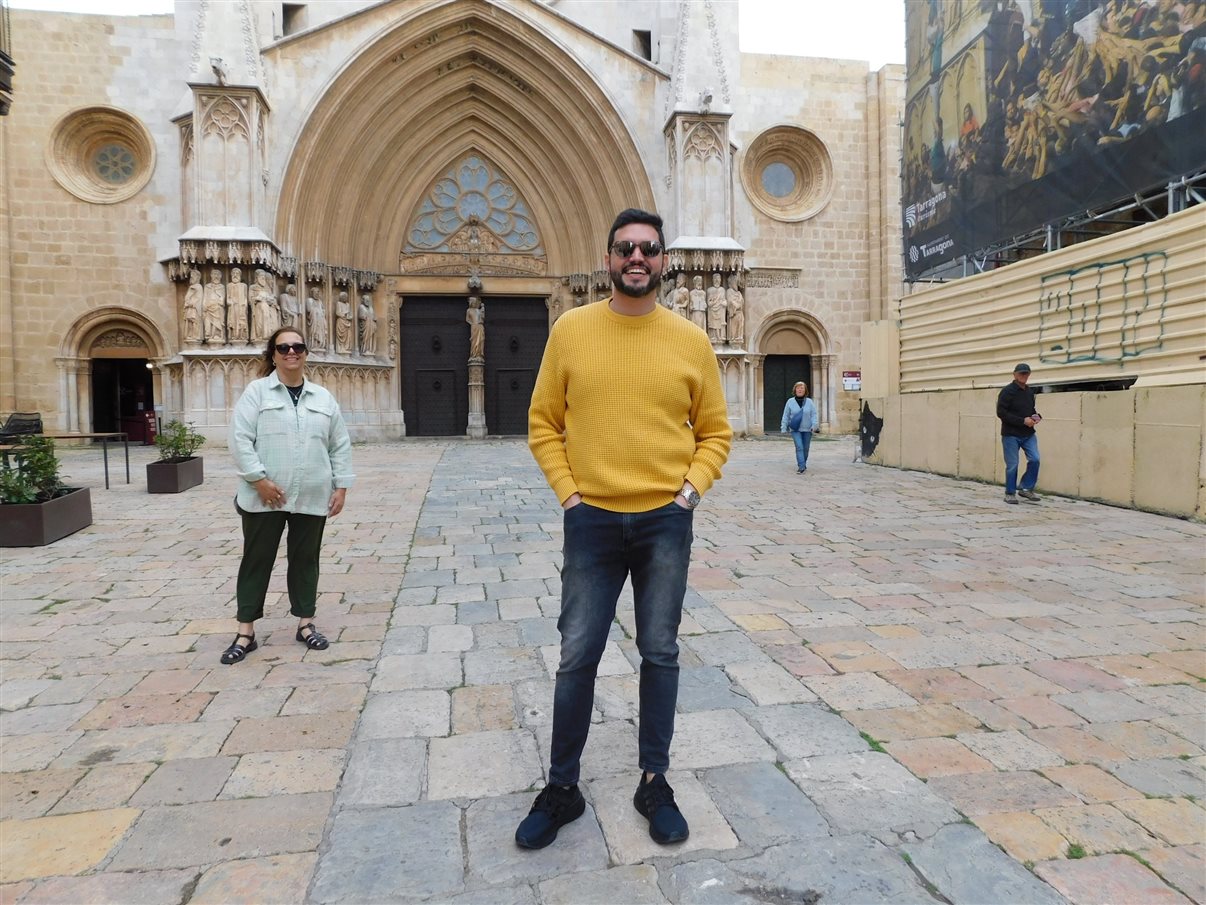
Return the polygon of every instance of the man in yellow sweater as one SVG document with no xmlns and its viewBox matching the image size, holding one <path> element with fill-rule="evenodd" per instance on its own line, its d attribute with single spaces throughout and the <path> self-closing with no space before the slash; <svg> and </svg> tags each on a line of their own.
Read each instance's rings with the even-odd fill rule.
<svg viewBox="0 0 1206 905">
<path fill-rule="evenodd" d="M 555 840 L 560 827 L 581 816 L 586 806 L 578 787 L 580 758 L 589 732 L 597 668 L 613 622 L 618 597 L 628 575 L 632 577 L 640 668 L 639 782 L 633 805 L 649 822 L 650 837 L 663 845 L 687 839 L 689 828 L 666 781 L 678 688 L 678 630 L 687 581 L 694 509 L 719 475 L 728 455 L 732 436 L 716 358 L 705 331 L 656 303 L 665 261 L 662 219 L 656 214 L 629 208 L 618 215 L 608 236 L 606 264 L 615 290 L 612 298 L 566 312 L 553 325 L 529 411 L 529 447 L 565 511 L 560 630 L 562 641 L 555 691 L 549 782 L 515 833 L 519 846 L 540 849 Z"/>
</svg>

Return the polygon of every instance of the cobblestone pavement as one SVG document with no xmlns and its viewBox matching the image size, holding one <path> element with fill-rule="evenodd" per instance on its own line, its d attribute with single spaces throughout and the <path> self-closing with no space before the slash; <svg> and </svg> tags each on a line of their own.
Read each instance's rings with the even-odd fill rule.
<svg viewBox="0 0 1206 905">
<path fill-rule="evenodd" d="M 561 514 L 521 440 L 479 443 L 418 441 L 356 448 L 357 485 L 327 533 L 317 625 L 336 641 L 323 653 L 295 643 L 280 569 L 259 634 L 262 648 L 234 667 L 217 663 L 233 634 L 233 582 L 240 544 L 227 454 L 206 449 L 207 483 L 180 495 L 146 495 L 142 469 L 152 450 L 133 450 L 134 484 L 102 489 L 99 450 L 65 450 L 66 472 L 93 486 L 94 527 L 43 549 L 3 550 L 0 903 L 439 902 L 522 903 L 1166 903 L 1206 900 L 1206 759 L 1203 525 L 1067 499 L 1005 507 L 1000 488 L 850 463 L 853 442 L 817 442 L 808 474 L 796 476 L 789 443 L 738 441 L 725 476 L 697 514 L 695 552 L 683 628 L 681 693 L 670 777 L 693 833 L 677 848 L 654 846 L 630 802 L 636 779 L 634 620 L 627 591 L 599 675 L 595 722 L 582 767 L 588 812 L 542 852 L 518 851 L 511 836 L 547 771 L 558 601 Z"/>
</svg>

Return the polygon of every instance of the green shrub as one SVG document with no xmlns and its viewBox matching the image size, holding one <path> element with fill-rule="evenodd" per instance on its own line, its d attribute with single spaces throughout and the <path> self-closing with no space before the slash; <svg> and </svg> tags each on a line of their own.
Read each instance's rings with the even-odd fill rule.
<svg viewBox="0 0 1206 905">
<path fill-rule="evenodd" d="M 20 438 L 17 442 L 20 448 L 9 453 L 7 460 L 0 464 L 0 504 L 14 504 L 44 502 L 63 494 L 65 489 L 59 475 L 60 462 L 55 455 L 53 439 L 33 436 Z"/>
<path fill-rule="evenodd" d="M 156 436 L 155 441 L 161 461 L 179 461 L 192 458 L 197 450 L 205 443 L 206 438 L 195 430 L 191 425 L 175 420 L 170 420 Z"/>
</svg>

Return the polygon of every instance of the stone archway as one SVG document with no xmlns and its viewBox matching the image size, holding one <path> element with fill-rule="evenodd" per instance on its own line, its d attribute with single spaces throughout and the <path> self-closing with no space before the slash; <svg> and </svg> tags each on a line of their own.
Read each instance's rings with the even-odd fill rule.
<svg viewBox="0 0 1206 905">
<path fill-rule="evenodd" d="M 480 154 L 500 170 L 526 201 L 544 239 L 549 275 L 592 271 L 601 259 L 603 238 L 616 211 L 631 206 L 654 207 L 654 193 L 633 135 L 600 83 L 556 41 L 524 19 L 486 0 L 462 0 L 420 10 L 396 23 L 359 53 L 332 82 L 308 116 L 285 170 L 275 219 L 278 242 L 295 252 L 385 273 L 396 273 L 410 214 L 449 166 L 469 154 Z"/>
<path fill-rule="evenodd" d="M 762 320 L 751 342 L 751 347 L 755 352 L 755 386 L 760 397 L 754 408 L 765 412 L 772 401 L 767 394 L 787 396 L 782 386 L 768 387 L 767 382 L 773 375 L 775 361 L 780 358 L 793 362 L 802 362 L 806 372 L 786 379 L 788 387 L 798 378 L 809 384 L 809 393 L 816 404 L 821 425 L 825 427 L 836 421 L 836 394 L 833 375 L 833 349 L 831 337 L 823 324 L 812 315 L 797 309 L 788 309 L 771 313 Z"/>
<path fill-rule="evenodd" d="M 61 430 L 87 432 L 93 431 L 93 357 L 112 359 L 145 358 L 152 366 L 152 395 L 155 400 L 164 400 L 164 387 L 158 363 L 166 357 L 166 343 L 157 326 L 144 315 L 130 309 L 118 306 L 104 306 L 92 310 L 77 319 L 62 338 L 56 358 L 59 376 L 59 410 L 62 414 Z"/>
<path fill-rule="evenodd" d="M 461 0 L 413 9 L 367 42 L 333 79 L 305 117 L 285 167 L 275 217 L 275 235 L 280 246 L 304 258 L 339 262 L 385 275 L 387 305 L 404 334 L 403 303 L 410 299 L 443 300 L 440 330 L 450 335 L 463 330 L 471 275 L 476 296 L 525 300 L 530 310 L 515 313 L 524 323 L 533 312 L 552 320 L 558 312 L 552 303 L 573 275 L 589 275 L 600 267 L 607 231 L 617 211 L 630 207 L 655 208 L 653 187 L 633 133 L 603 85 L 548 32 L 503 5 L 485 0 Z M 503 186 L 520 202 L 536 243 L 510 242 L 519 233 L 495 228 L 486 209 L 461 211 L 439 242 L 415 240 L 415 226 L 440 193 L 439 186 L 465 167 L 488 173 L 491 186 Z M 409 399 L 405 420 L 419 425 L 422 403 L 408 389 L 419 384 L 416 359 L 402 355 L 393 367 L 399 399 Z M 470 417 L 469 434 L 480 427 L 480 380 L 470 379 Z M 486 343 L 485 372 L 490 372 L 503 345 Z M 493 305 L 487 331 L 501 329 L 500 304 Z"/>
</svg>

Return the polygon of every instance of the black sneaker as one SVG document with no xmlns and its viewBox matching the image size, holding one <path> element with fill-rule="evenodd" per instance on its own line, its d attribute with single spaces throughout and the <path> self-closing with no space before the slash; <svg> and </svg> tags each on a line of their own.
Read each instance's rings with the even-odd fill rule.
<svg viewBox="0 0 1206 905">
<path fill-rule="evenodd" d="M 637 811 L 649 821 L 649 832 L 652 839 L 659 844 L 671 844 L 686 840 L 689 835 L 688 825 L 674 800 L 674 792 L 662 774 L 656 774 L 647 783 L 643 773 L 632 802 Z"/>
<path fill-rule="evenodd" d="M 529 813 L 516 830 L 515 841 L 521 847 L 528 849 L 540 849 L 552 843 L 556 838 L 560 828 L 581 816 L 585 809 L 585 801 L 576 784 L 568 787 L 550 784 L 538 794 Z"/>
</svg>

